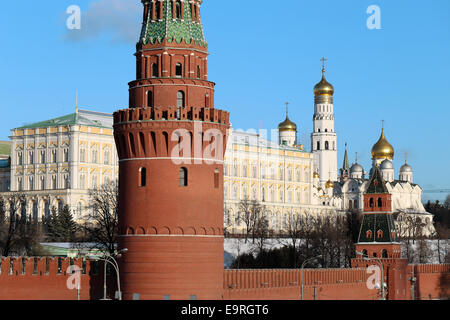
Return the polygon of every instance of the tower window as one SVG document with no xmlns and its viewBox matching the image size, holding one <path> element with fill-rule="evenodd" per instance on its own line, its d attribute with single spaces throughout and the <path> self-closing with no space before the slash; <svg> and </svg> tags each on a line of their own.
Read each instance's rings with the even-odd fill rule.
<svg viewBox="0 0 450 320">
<path fill-rule="evenodd" d="M 145 187 L 146 185 L 147 176 L 146 173 L 146 168 L 140 168 L 139 171 L 139 186 L 141 187 Z"/>
<path fill-rule="evenodd" d="M 329 150 L 329 142 L 327 141 L 325 141 L 325 149 L 328 150 Z"/>
<path fill-rule="evenodd" d="M 188 172 L 186 168 L 182 167 L 179 171 L 179 186 L 182 187 L 187 187 L 188 185 Z"/>
<path fill-rule="evenodd" d="M 370 198 L 369 203 L 369 207 L 373 208 L 374 206 L 374 199 L 372 198 Z"/>
<path fill-rule="evenodd" d="M 369 229 L 366 233 L 366 237 L 367 239 L 371 239 L 372 237 L 372 231 L 370 230 Z"/>
<path fill-rule="evenodd" d="M 219 188 L 220 180 L 219 171 L 217 168 L 214 173 L 214 186 L 217 190 Z"/>
<path fill-rule="evenodd" d="M 157 76 L 158 78 L 158 65 L 157 63 L 153 63 L 152 66 L 152 77 L 156 78 Z"/>
<path fill-rule="evenodd" d="M 181 9 L 181 2 L 178 0 L 177 2 L 176 0 L 175 9 L 175 13 L 176 19 L 180 19 L 182 18 Z"/>
<path fill-rule="evenodd" d="M 317 141 L 317 150 L 320 150 L 320 141 Z"/>
<path fill-rule="evenodd" d="M 156 14 L 156 19 L 161 19 L 161 5 L 160 1 L 157 1 L 156 4 L 155 8 Z"/>
<path fill-rule="evenodd" d="M 382 252 L 382 258 L 388 258 L 388 253 L 386 249 L 383 249 Z"/>
<path fill-rule="evenodd" d="M 181 77 L 182 75 L 183 70 L 182 65 L 181 63 L 177 63 L 176 66 L 176 68 L 175 73 L 177 77 Z"/>
<path fill-rule="evenodd" d="M 147 107 L 152 107 L 154 106 L 153 101 L 153 92 L 151 91 L 147 91 Z"/>
<path fill-rule="evenodd" d="M 378 198 L 378 207 L 381 208 L 382 206 L 382 199 L 380 198 Z"/>
<path fill-rule="evenodd" d="M 377 233 L 377 237 L 378 239 L 383 238 L 383 231 L 382 230 L 378 230 Z"/>
<path fill-rule="evenodd" d="M 200 79 L 200 66 L 197 66 L 197 79 Z"/>
<path fill-rule="evenodd" d="M 178 91 L 177 94 L 177 107 L 183 107 L 184 109 L 185 105 L 185 93 L 182 91 Z"/>
</svg>

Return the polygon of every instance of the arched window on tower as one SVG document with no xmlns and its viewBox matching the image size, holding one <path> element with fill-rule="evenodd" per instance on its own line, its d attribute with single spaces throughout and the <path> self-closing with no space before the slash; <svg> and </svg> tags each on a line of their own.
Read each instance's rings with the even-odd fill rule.
<svg viewBox="0 0 450 320">
<path fill-rule="evenodd" d="M 156 78 L 157 76 L 158 78 L 158 65 L 157 63 L 153 63 L 152 66 L 152 77 Z"/>
<path fill-rule="evenodd" d="M 177 63 L 176 65 L 175 72 L 176 77 L 182 77 L 183 69 L 182 65 L 181 63 Z"/>
<path fill-rule="evenodd" d="M 380 198 L 378 198 L 378 207 L 381 208 L 382 206 L 382 199 Z"/>
<path fill-rule="evenodd" d="M 372 198 L 370 198 L 369 203 L 369 207 L 373 208 L 374 206 L 374 199 Z"/>
<path fill-rule="evenodd" d="M 151 91 L 147 91 L 147 107 L 152 107 L 154 106 L 153 101 L 154 100 L 153 97 L 153 92 Z"/>
<path fill-rule="evenodd" d="M 386 249 L 383 249 L 382 252 L 382 258 L 388 258 L 388 253 Z"/>
<path fill-rule="evenodd" d="M 201 71 L 200 73 L 201 69 L 200 71 L 200 66 L 197 66 L 197 79 L 200 79 L 201 75 Z"/>
<path fill-rule="evenodd" d="M 188 172 L 186 168 L 185 167 L 181 167 L 179 171 L 179 186 L 182 187 L 187 187 L 188 185 Z"/>
<path fill-rule="evenodd" d="M 327 141 L 325 141 L 325 150 L 329 150 L 329 142 Z"/>
<path fill-rule="evenodd" d="M 317 141 L 317 150 L 320 150 L 320 141 Z"/>
<path fill-rule="evenodd" d="M 177 107 L 183 107 L 184 109 L 185 105 L 185 93 L 182 91 L 178 91 L 177 94 Z"/>
</svg>

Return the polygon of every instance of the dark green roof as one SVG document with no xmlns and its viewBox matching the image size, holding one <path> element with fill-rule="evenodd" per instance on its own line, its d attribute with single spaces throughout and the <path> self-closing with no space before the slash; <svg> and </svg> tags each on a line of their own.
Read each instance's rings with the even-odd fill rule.
<svg viewBox="0 0 450 320">
<path fill-rule="evenodd" d="M 0 140 L 0 155 L 10 155 L 11 150 L 11 146 L 9 142 L 1 142 Z"/>
<path fill-rule="evenodd" d="M 373 173 L 369 183 L 368 190 L 367 188 L 366 194 L 385 194 L 389 193 L 384 180 L 382 176 L 381 172 L 378 166 L 375 166 L 375 170 L 373 170 Z"/>
<path fill-rule="evenodd" d="M 169 42 L 175 41 L 180 44 L 183 40 L 189 44 L 193 41 L 195 44 L 206 47 L 207 45 L 205 39 L 201 22 L 193 22 L 191 14 L 191 8 L 188 2 L 184 2 L 184 20 L 176 19 L 175 21 L 172 16 L 172 1 L 165 0 L 162 2 L 163 8 L 163 14 L 162 19 L 158 20 L 152 22 L 152 18 L 150 14 L 148 16 L 147 21 L 144 21 L 141 32 L 140 43 L 145 45 L 149 43 L 153 44 L 157 42 L 162 43 L 165 39 Z"/>
<path fill-rule="evenodd" d="M 392 214 L 364 214 L 359 236 L 358 242 L 397 242 L 397 237 L 396 230 Z M 371 231 L 373 237 L 369 238 L 367 237 L 367 231 Z M 378 238 L 378 232 L 380 229 L 382 232 L 382 237 Z"/>
<path fill-rule="evenodd" d="M 93 120 L 86 117 L 80 114 L 80 112 L 76 112 L 71 114 L 60 117 L 53 119 L 43 121 L 25 125 L 15 129 L 23 129 L 44 128 L 58 126 L 80 125 L 96 127 L 106 127 L 99 121 Z"/>
</svg>

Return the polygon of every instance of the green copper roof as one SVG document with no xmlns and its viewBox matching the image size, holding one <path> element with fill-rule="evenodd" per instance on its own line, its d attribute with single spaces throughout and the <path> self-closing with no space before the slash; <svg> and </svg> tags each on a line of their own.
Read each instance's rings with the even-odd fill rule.
<svg viewBox="0 0 450 320">
<path fill-rule="evenodd" d="M 173 19 L 172 14 L 172 1 L 165 0 L 162 2 L 163 8 L 163 12 L 162 19 L 156 20 L 152 22 L 152 15 L 148 15 L 147 21 L 144 21 L 141 33 L 140 43 L 146 44 L 150 43 L 153 44 L 157 42 L 162 43 L 165 39 L 169 42 L 175 41 L 180 44 L 184 40 L 188 45 L 193 41 L 195 44 L 206 47 L 207 45 L 205 39 L 201 22 L 193 22 L 191 14 L 191 7 L 188 2 L 184 2 L 184 19 Z"/>
<path fill-rule="evenodd" d="M 375 166 L 372 177 L 370 179 L 369 185 L 367 190 L 366 193 L 369 194 L 384 194 L 389 193 L 384 180 L 382 177 L 382 175 L 378 166 Z"/>
<path fill-rule="evenodd" d="M 397 242 L 397 237 L 396 230 L 393 218 L 391 214 L 364 214 L 359 236 L 358 242 Z"/>
<path fill-rule="evenodd" d="M 99 121 L 90 119 L 79 112 L 76 112 L 71 114 L 60 117 L 53 119 L 43 121 L 29 124 L 15 129 L 26 129 L 43 128 L 59 126 L 80 125 L 88 126 L 106 128 L 110 127 L 105 126 Z"/>
</svg>

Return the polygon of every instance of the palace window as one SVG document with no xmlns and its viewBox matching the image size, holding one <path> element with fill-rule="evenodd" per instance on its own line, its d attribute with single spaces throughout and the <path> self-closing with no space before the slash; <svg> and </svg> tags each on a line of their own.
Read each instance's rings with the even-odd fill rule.
<svg viewBox="0 0 450 320">
<path fill-rule="evenodd" d="M 80 162 L 86 162 L 86 149 L 82 148 L 81 150 L 80 148 Z"/>
<path fill-rule="evenodd" d="M 41 163 L 44 164 L 45 164 L 46 159 L 45 158 L 45 152 L 43 149 L 41 152 Z"/>
<path fill-rule="evenodd" d="M 109 165 L 110 163 L 110 153 L 109 149 L 106 149 L 104 152 L 104 163 L 105 165 Z"/>
</svg>

